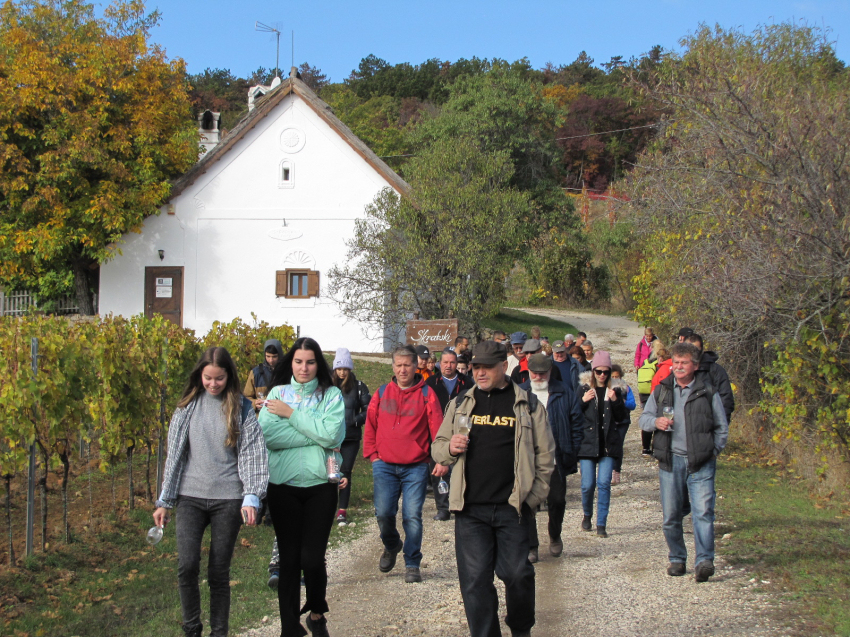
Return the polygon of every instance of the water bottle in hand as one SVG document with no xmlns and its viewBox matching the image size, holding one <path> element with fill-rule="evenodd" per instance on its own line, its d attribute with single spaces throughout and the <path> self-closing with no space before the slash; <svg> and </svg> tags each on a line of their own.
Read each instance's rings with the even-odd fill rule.
<svg viewBox="0 0 850 637">
<path fill-rule="evenodd" d="M 441 478 L 438 484 L 438 488 L 437 489 L 439 494 L 445 494 L 449 493 L 449 484 L 445 480 Z"/>
<path fill-rule="evenodd" d="M 149 544 L 153 546 L 157 544 L 162 540 L 163 536 L 163 528 L 159 526 L 155 526 L 150 528 L 146 536 L 146 540 Z"/>
</svg>

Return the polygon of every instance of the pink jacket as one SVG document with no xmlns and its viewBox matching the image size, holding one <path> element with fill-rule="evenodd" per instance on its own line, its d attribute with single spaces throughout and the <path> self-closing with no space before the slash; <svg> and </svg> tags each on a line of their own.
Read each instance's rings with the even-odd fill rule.
<svg viewBox="0 0 850 637">
<path fill-rule="evenodd" d="M 637 345 L 634 362 L 635 369 L 639 369 L 644 364 L 651 354 L 652 350 L 651 341 L 649 343 L 644 336 Z"/>
</svg>

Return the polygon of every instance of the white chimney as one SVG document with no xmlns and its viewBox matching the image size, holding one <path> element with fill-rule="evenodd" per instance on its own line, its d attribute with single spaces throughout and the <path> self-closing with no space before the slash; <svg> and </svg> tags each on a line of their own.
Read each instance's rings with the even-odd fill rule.
<svg viewBox="0 0 850 637">
<path fill-rule="evenodd" d="M 207 152 L 213 149 L 220 141 L 220 113 L 207 110 L 198 115 L 199 131 L 199 144 Z"/>
</svg>

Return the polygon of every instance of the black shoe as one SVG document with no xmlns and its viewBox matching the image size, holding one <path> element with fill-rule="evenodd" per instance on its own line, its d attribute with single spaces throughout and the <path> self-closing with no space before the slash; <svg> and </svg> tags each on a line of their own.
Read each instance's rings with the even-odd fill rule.
<svg viewBox="0 0 850 637">
<path fill-rule="evenodd" d="M 438 511 L 436 515 L 432 517 L 435 521 L 449 521 L 451 516 L 449 511 Z"/>
<path fill-rule="evenodd" d="M 422 582 L 422 579 L 419 567 L 407 567 L 406 570 L 404 579 L 405 583 L 418 583 Z"/>
<path fill-rule="evenodd" d="M 268 586 L 273 589 L 277 589 L 279 584 L 279 571 L 275 570 L 276 571 L 271 571 L 270 576 L 267 583 Z"/>
<path fill-rule="evenodd" d="M 674 577 L 683 576 L 686 574 L 686 567 L 684 563 L 676 562 L 671 562 L 668 567 L 666 572 L 668 576 Z"/>
<path fill-rule="evenodd" d="M 190 628 L 188 628 L 183 624 L 182 629 L 186 637 L 202 637 L 203 624 L 198 624 Z"/>
<path fill-rule="evenodd" d="M 535 564 L 539 561 L 539 557 L 538 548 L 531 548 L 528 555 L 528 560 L 531 564 Z"/>
<path fill-rule="evenodd" d="M 582 530 L 587 531 L 591 531 L 592 529 L 591 520 L 591 516 L 586 516 L 586 514 L 583 518 L 581 525 Z"/>
<path fill-rule="evenodd" d="M 330 637 L 327 628 L 327 619 L 323 616 L 317 620 L 313 620 L 310 614 L 308 614 L 305 622 L 313 637 Z"/>
<path fill-rule="evenodd" d="M 651 456 L 651 450 L 647 448 L 646 448 L 642 450 L 642 456 Z"/>
<path fill-rule="evenodd" d="M 698 583 L 707 582 L 709 578 L 715 574 L 715 568 L 712 561 L 706 560 L 701 562 L 696 566 L 695 573 L 695 581 Z"/>
<path fill-rule="evenodd" d="M 389 572 L 394 568 L 396 561 L 396 557 L 403 547 L 403 543 L 399 542 L 398 547 L 392 550 L 384 548 L 385 549 L 380 558 L 379 565 L 379 570 L 385 573 Z"/>
<path fill-rule="evenodd" d="M 597 535 L 598 537 L 607 538 L 608 536 L 605 526 L 597 526 Z"/>
<path fill-rule="evenodd" d="M 550 539 L 550 543 L 549 548 L 550 554 L 554 557 L 560 557 L 563 551 L 563 543 L 560 538 L 554 539 Z"/>
</svg>

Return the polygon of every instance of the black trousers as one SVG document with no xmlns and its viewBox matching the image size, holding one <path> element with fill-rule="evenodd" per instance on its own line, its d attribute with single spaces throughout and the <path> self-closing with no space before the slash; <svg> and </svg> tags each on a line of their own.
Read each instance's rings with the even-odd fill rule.
<svg viewBox="0 0 850 637">
<path fill-rule="evenodd" d="M 337 505 L 338 484 L 328 483 L 304 488 L 269 483 L 267 496 L 274 526 L 279 550 L 279 574 L 278 597 L 281 620 L 281 635 L 287 637 L 300 637 L 306 633 L 300 623 L 300 615 L 305 612 L 324 613 L 329 610 L 326 599 L 327 575 L 325 558 L 329 536 L 334 521 Z M 306 592 L 306 603 L 300 610 L 300 580 L 303 569 Z"/>
<path fill-rule="evenodd" d="M 210 625 L 212 637 L 224 637 L 228 636 L 231 592 L 230 587 L 230 566 L 236 540 L 242 524 L 241 510 L 242 499 L 209 500 L 180 495 L 177 504 L 177 516 L 176 521 L 178 556 L 178 584 L 182 611 L 184 632 L 201 629 L 201 606 L 199 584 L 202 539 L 207 526 L 211 526 L 211 533 L 207 579 L 210 591 Z"/>
<path fill-rule="evenodd" d="M 547 497 L 548 513 L 548 534 L 551 539 L 560 539 L 566 507 L 566 493 L 567 485 L 566 476 L 562 476 L 560 470 L 556 467 L 550 480 L 550 489 Z M 539 548 L 539 540 L 535 516 L 536 512 L 532 512 L 528 521 L 529 549 Z"/>
<path fill-rule="evenodd" d="M 507 612 L 506 622 L 513 632 L 528 632 L 535 623 L 535 569 L 528 560 L 528 517 L 532 513 L 527 505 L 523 505 L 521 518 L 513 506 L 507 504 L 489 505 L 465 505 L 463 511 L 455 514 L 455 542 L 459 582 L 471 637 L 501 637 L 498 613 L 499 602 L 494 582 L 494 573 L 504 582 Z"/>
<path fill-rule="evenodd" d="M 361 440 L 344 440 L 340 448 L 340 452 L 342 456 L 342 461 L 341 472 L 348 480 L 347 486 L 343 489 L 339 491 L 339 500 L 338 509 L 347 509 L 349 504 L 352 485 L 352 474 L 355 461 L 359 454 L 361 444 Z"/>
</svg>

